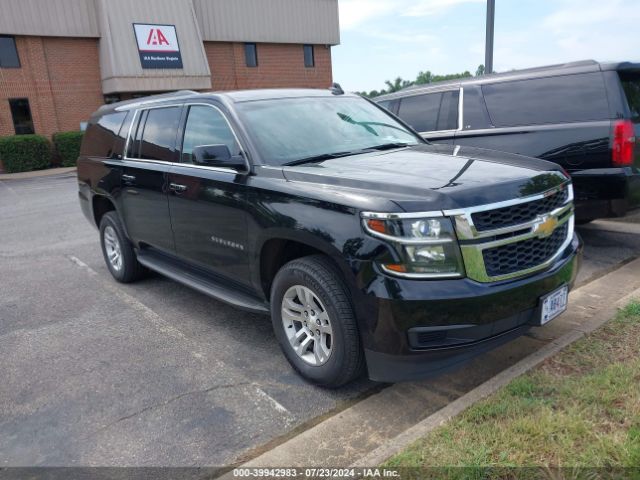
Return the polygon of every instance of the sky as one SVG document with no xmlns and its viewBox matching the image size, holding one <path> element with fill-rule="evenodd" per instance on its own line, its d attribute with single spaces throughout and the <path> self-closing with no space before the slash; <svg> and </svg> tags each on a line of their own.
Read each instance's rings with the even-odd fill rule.
<svg viewBox="0 0 640 480">
<path fill-rule="evenodd" d="M 334 80 L 348 91 L 367 91 L 385 88 L 384 81 L 399 77 L 413 81 L 419 72 L 429 70 L 435 74 L 459 73 L 467 70 L 473 73 L 484 60 L 486 0 L 339 0 L 341 44 L 332 49 Z M 640 0 L 496 0 L 494 51 L 494 71 L 501 71 L 587 59 L 606 60 L 640 60 Z"/>
</svg>

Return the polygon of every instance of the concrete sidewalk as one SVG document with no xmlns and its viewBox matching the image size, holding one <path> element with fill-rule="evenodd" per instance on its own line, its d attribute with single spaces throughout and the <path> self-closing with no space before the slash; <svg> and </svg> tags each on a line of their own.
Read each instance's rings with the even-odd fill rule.
<svg viewBox="0 0 640 480">
<path fill-rule="evenodd" d="M 59 167 L 42 170 L 38 170 L 34 171 L 5 174 L 0 173 L 0 181 L 15 180 L 19 180 L 51 176 L 65 174 L 77 171 L 76 170 L 76 167 Z"/>
<path fill-rule="evenodd" d="M 423 382 L 396 384 L 373 395 L 246 462 L 243 467 L 316 467 L 376 466 L 434 428 L 530 369 L 548 357 L 604 323 L 614 316 L 618 307 L 640 295 L 640 258 L 572 292 L 569 308 L 561 317 L 544 327 L 532 329 L 531 333 L 478 358 L 456 372 Z"/>
</svg>

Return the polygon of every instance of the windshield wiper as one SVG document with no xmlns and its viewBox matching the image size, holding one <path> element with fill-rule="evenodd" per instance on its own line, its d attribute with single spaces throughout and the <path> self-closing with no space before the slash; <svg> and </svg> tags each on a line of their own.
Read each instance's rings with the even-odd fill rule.
<svg viewBox="0 0 640 480">
<path fill-rule="evenodd" d="M 347 156 L 355 154 L 350 151 L 345 151 L 346 152 L 325 153 L 313 156 L 303 158 L 291 161 L 283 164 L 285 166 L 292 166 L 310 163 L 320 162 L 326 160 L 338 158 Z"/>
<path fill-rule="evenodd" d="M 372 150 L 377 150 L 379 151 L 392 149 L 397 148 L 401 148 L 406 147 L 413 144 L 401 142 L 390 142 L 388 143 L 382 144 L 366 148 L 365 151 Z"/>
</svg>

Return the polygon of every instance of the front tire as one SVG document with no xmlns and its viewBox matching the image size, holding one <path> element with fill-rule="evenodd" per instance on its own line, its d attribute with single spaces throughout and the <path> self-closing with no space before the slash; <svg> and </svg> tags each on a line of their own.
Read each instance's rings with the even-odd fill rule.
<svg viewBox="0 0 640 480">
<path fill-rule="evenodd" d="M 126 237 L 117 214 L 113 210 L 104 214 L 100 222 L 100 237 L 101 245 L 105 262 L 111 274 L 118 282 L 125 283 L 130 283 L 140 278 L 143 274 L 144 268 L 138 263 L 135 252 L 131 243 Z"/>
<path fill-rule="evenodd" d="M 286 358 L 296 371 L 313 383 L 327 387 L 338 387 L 352 381 L 362 373 L 364 365 L 364 358 L 354 313 L 349 298 L 348 290 L 337 269 L 326 256 L 314 255 L 291 261 L 282 267 L 275 277 L 271 291 L 271 314 L 275 334 Z"/>
</svg>

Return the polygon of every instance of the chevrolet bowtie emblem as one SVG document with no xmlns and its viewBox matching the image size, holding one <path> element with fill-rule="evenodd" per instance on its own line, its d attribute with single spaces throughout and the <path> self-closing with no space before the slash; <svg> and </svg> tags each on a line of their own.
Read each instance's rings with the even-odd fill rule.
<svg viewBox="0 0 640 480">
<path fill-rule="evenodd" d="M 554 231 L 558 225 L 558 219 L 554 216 L 546 216 L 541 218 L 540 222 L 536 223 L 534 226 L 534 233 L 540 238 L 545 238 L 551 235 Z"/>
</svg>

